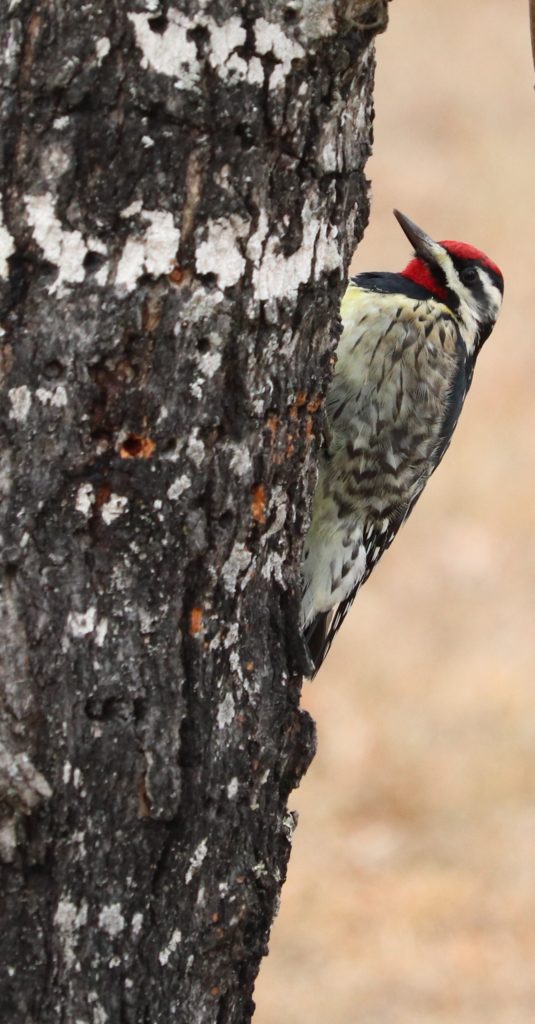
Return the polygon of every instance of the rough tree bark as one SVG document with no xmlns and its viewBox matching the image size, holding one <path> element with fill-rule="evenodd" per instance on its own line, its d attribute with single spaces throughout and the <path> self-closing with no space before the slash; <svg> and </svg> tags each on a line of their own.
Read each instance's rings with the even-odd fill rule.
<svg viewBox="0 0 535 1024">
<path fill-rule="evenodd" d="M 314 484 L 320 402 L 330 368 L 333 323 L 345 268 L 369 214 L 364 166 L 370 146 L 374 34 L 386 24 L 386 0 L 184 1 L 132 0 L 7 0 L 0 8 L 1 153 L 0 294 L 2 305 L 2 584 L 0 626 L 3 686 L 0 707 L 1 1019 L 12 1023 L 245 1022 L 251 1018 L 253 985 L 283 882 L 294 822 L 286 802 L 314 752 L 314 726 L 298 706 L 305 656 L 298 638 L 299 556 Z"/>
</svg>

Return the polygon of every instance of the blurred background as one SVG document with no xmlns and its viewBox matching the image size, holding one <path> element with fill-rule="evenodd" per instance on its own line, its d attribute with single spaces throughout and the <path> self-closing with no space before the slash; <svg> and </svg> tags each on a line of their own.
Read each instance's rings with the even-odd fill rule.
<svg viewBox="0 0 535 1024">
<path fill-rule="evenodd" d="M 378 61 L 374 155 L 367 168 L 373 184 L 371 223 L 352 266 L 356 270 L 401 270 L 409 256 L 408 244 L 390 212 L 395 205 L 436 238 L 456 238 L 482 247 L 502 268 L 507 283 L 502 318 L 480 356 L 473 385 L 452 446 L 405 528 L 363 589 L 319 676 L 305 687 L 303 702 L 318 723 L 319 753 L 289 805 L 301 814 L 281 907 L 257 986 L 255 1024 L 530 1024 L 535 1018 L 535 363 L 535 97 L 526 0 L 394 0 L 388 32 L 377 40 Z"/>
</svg>

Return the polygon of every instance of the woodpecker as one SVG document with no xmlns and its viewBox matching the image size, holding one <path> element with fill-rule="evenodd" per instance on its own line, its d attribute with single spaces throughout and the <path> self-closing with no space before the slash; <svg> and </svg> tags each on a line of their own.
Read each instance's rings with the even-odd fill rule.
<svg viewBox="0 0 535 1024">
<path fill-rule="evenodd" d="M 393 212 L 414 250 L 414 255 L 402 273 L 363 273 L 351 278 L 340 307 L 342 327 L 334 375 L 326 396 L 324 439 L 310 527 L 305 543 L 303 565 L 302 628 L 317 672 L 356 594 L 394 538 L 447 449 L 471 383 L 476 357 L 497 320 L 503 297 L 503 277 L 497 265 L 474 246 L 454 241 L 436 242 L 397 209 Z"/>
</svg>

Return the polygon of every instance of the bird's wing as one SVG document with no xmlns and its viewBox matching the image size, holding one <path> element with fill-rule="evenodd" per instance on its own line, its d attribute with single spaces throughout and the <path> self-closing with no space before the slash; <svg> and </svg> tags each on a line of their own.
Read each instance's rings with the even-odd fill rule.
<svg viewBox="0 0 535 1024">
<path fill-rule="evenodd" d="M 337 373 L 327 399 L 327 416 L 336 436 L 327 446 L 328 457 L 322 473 L 335 497 L 332 513 L 327 500 L 314 511 L 310 535 L 320 555 L 312 572 L 309 568 L 303 601 L 305 634 L 317 671 L 356 595 L 408 516 L 448 446 L 470 382 L 470 370 L 455 319 L 449 312 L 439 309 L 430 329 L 423 330 L 415 317 L 416 307 L 404 309 L 401 297 L 392 294 L 391 326 L 381 337 L 381 352 L 374 333 L 361 330 L 365 317 L 350 315 L 338 353 Z M 401 352 L 404 356 L 404 371 L 409 405 L 402 407 L 401 420 L 387 381 Z M 339 516 L 348 477 L 354 483 L 350 497 L 355 513 L 355 529 L 347 531 L 348 548 L 342 538 L 339 553 L 336 539 L 343 521 Z M 355 366 L 361 365 L 364 384 L 357 396 L 361 404 L 355 426 L 355 407 L 346 401 L 355 389 Z M 425 360 L 427 348 L 432 347 L 425 388 L 420 390 L 418 360 Z M 360 540 L 358 573 L 347 561 L 354 541 Z M 368 312 L 357 289 L 345 296 L 344 303 L 356 302 L 363 315 Z M 329 608 L 320 586 L 331 575 L 333 605 Z M 412 416 L 418 441 L 414 451 L 405 446 Z M 322 528 L 321 517 L 333 517 L 330 549 L 325 545 L 330 531 Z M 361 441 L 348 458 L 347 441 L 355 434 Z M 435 401 L 449 374 L 449 383 L 441 401 Z M 374 498 L 382 494 L 383 504 L 379 509 Z M 387 450 L 391 449 L 392 461 L 388 463 Z M 444 364 L 440 364 L 440 352 L 444 351 Z M 311 580 L 319 581 L 320 587 L 310 585 Z M 361 497 L 360 510 L 354 496 Z M 365 303 L 376 301 L 365 296 Z M 414 362 L 411 381 L 411 357 Z"/>
</svg>

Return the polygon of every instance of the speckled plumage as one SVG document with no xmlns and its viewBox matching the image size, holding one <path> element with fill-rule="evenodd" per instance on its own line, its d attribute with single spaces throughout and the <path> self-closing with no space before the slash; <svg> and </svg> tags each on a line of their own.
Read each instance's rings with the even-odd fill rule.
<svg viewBox="0 0 535 1024">
<path fill-rule="evenodd" d="M 464 294 L 458 302 L 448 301 L 448 290 L 437 279 L 437 293 L 447 296 L 443 299 L 418 283 L 399 274 L 363 274 L 351 280 L 341 306 L 342 331 L 334 376 L 326 398 L 325 444 L 321 454 L 319 478 L 313 504 L 312 521 L 304 549 L 302 620 L 314 662 L 318 668 L 356 593 L 394 537 L 414 505 L 448 445 L 471 380 L 475 356 L 486 330 Z"/>
</svg>

